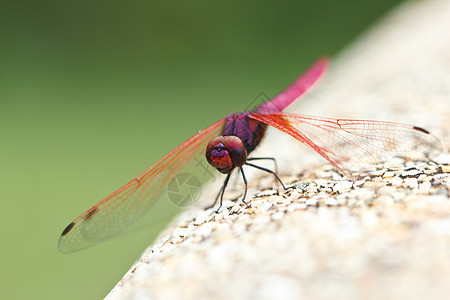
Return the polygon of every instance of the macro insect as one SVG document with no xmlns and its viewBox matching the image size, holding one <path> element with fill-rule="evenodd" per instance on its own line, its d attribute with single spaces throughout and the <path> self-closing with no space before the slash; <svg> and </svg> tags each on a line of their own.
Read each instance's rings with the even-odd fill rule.
<svg viewBox="0 0 450 300">
<path fill-rule="evenodd" d="M 158 213 L 159 207 L 155 203 L 167 203 L 164 191 L 170 180 L 178 174 L 191 170 L 198 161 L 206 158 L 207 162 L 226 177 L 213 205 L 220 199 L 219 209 L 222 204 L 223 196 L 231 175 L 236 169 L 240 171 L 245 185 L 242 201 L 246 201 L 247 181 L 243 166 L 253 167 L 271 173 L 284 186 L 277 174 L 272 170 L 256 165 L 254 161 L 274 158 L 266 157 L 248 157 L 260 143 L 269 125 L 290 135 L 313 149 L 340 171 L 345 174 L 401 164 L 407 161 L 428 159 L 440 149 L 440 142 L 425 129 L 413 125 L 371 120 L 338 119 L 286 113 L 282 112 L 285 108 L 306 92 L 323 74 L 327 66 L 327 59 L 320 59 L 284 91 L 272 99 L 256 107 L 253 111 L 231 114 L 211 125 L 188 139 L 163 157 L 135 178 L 79 216 L 64 229 L 59 240 L 59 247 L 62 252 L 72 252 L 88 247 L 113 236 L 122 231 L 141 218 L 149 211 Z"/>
</svg>

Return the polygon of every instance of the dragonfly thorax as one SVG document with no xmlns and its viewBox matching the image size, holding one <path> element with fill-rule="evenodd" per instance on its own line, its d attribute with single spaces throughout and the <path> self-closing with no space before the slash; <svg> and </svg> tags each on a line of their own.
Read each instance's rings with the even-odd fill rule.
<svg viewBox="0 0 450 300">
<path fill-rule="evenodd" d="M 246 162 L 247 158 L 247 152 L 245 148 L 244 144 L 241 139 L 235 136 L 218 136 L 212 139 L 211 139 L 207 146 L 206 151 L 206 158 L 209 164 L 216 168 L 220 172 L 224 174 L 228 174 L 236 167 L 240 167 Z"/>
</svg>

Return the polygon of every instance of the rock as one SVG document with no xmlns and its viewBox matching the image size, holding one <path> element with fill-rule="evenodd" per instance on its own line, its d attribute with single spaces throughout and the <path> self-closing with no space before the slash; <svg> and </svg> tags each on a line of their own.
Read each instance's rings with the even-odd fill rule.
<svg viewBox="0 0 450 300">
<path fill-rule="evenodd" d="M 218 215 L 213 209 L 206 211 L 198 210 L 191 222 L 179 219 L 156 240 L 110 293 L 106 299 L 358 299 L 448 299 L 450 294 L 450 203 L 449 199 L 450 177 L 450 157 L 447 153 L 430 162 L 410 162 L 397 169 L 382 170 L 363 178 L 343 178 L 314 152 L 301 148 L 302 162 L 298 163 L 294 155 L 277 157 L 278 164 L 287 166 L 294 189 L 275 195 L 268 191 L 249 201 L 249 208 L 240 202 L 227 201 Z M 363 37 L 336 58 L 326 79 L 308 95 L 310 101 L 303 101 L 297 113 L 347 118 L 368 118 L 413 123 L 440 137 L 445 148 L 450 145 L 449 101 L 450 89 L 450 1 L 446 0 L 407 1 L 380 22 Z M 274 135 L 264 141 L 258 151 L 267 155 L 275 152 L 281 143 L 295 155 L 300 144 Z"/>
</svg>

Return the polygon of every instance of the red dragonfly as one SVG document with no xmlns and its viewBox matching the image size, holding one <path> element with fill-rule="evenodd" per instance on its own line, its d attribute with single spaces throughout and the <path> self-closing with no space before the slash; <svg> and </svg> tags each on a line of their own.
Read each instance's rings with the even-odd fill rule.
<svg viewBox="0 0 450 300">
<path fill-rule="evenodd" d="M 206 151 L 206 161 L 221 173 L 227 175 L 214 204 L 220 198 L 220 206 L 231 174 L 237 168 L 241 173 L 245 184 L 244 201 L 247 190 L 247 182 L 243 167 L 244 165 L 257 168 L 270 173 L 285 187 L 275 172 L 248 162 L 256 160 L 273 158 L 251 158 L 247 157 L 258 145 L 263 137 L 268 124 L 292 136 L 313 149 L 341 172 L 348 175 L 401 164 L 407 161 L 428 159 L 440 150 L 440 142 L 425 129 L 411 125 L 389 122 L 366 120 L 339 119 L 282 113 L 285 108 L 309 89 L 325 71 L 327 64 L 327 59 L 320 59 L 283 92 L 269 101 L 258 106 L 251 112 L 231 114 L 196 134 L 178 146 L 131 181 L 92 207 L 77 218 L 64 229 L 59 240 L 59 249 L 63 252 L 73 252 L 93 245 L 115 235 L 140 219 L 149 212 L 154 219 L 160 217 L 169 205 L 170 191 L 166 191 L 166 187 L 174 182 L 177 188 L 193 178 L 182 174 L 195 174 L 195 176 L 214 177 L 202 162 Z M 176 193 L 171 196 L 181 196 Z"/>
</svg>

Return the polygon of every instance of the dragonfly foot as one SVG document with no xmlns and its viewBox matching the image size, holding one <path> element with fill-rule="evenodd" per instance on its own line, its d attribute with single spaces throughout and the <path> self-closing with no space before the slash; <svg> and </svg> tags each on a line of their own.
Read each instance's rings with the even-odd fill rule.
<svg viewBox="0 0 450 300">
<path fill-rule="evenodd" d="M 216 209 L 215 212 L 216 214 L 220 213 L 220 210 L 222 206 L 222 204 L 220 204 L 218 208 L 217 207 L 217 211 Z"/>
</svg>

